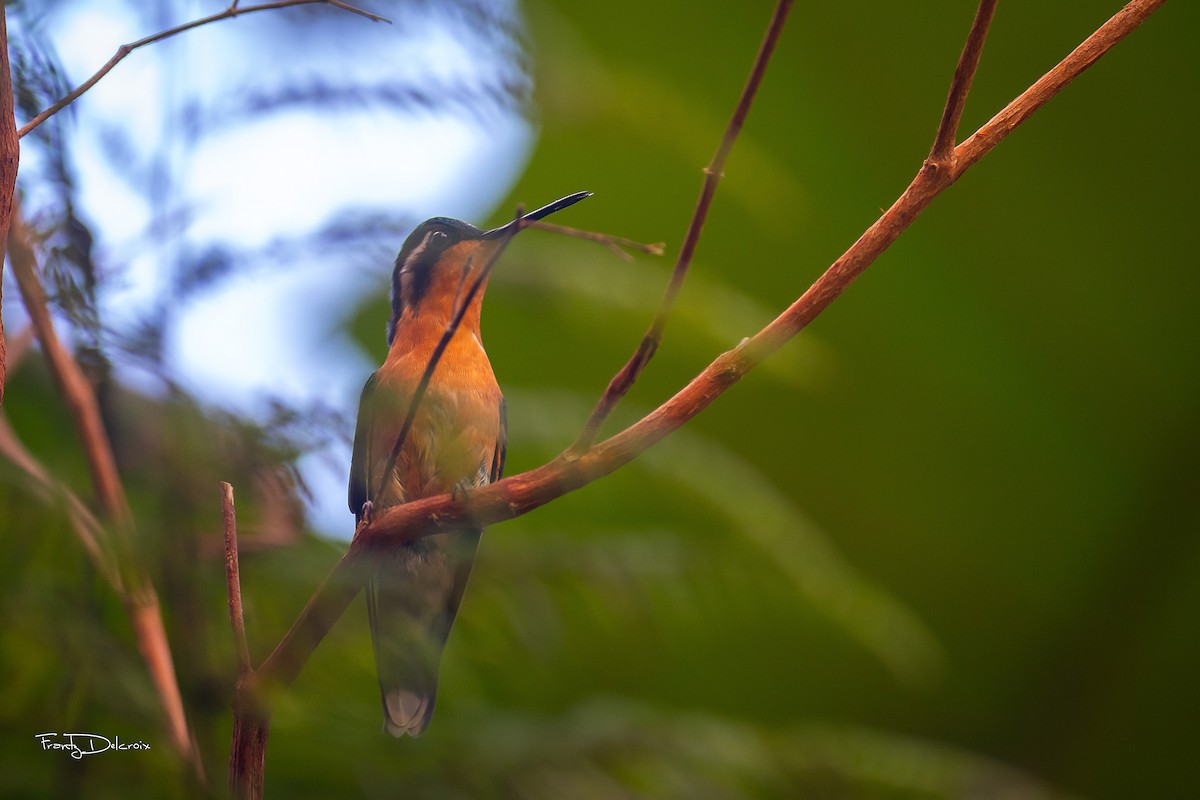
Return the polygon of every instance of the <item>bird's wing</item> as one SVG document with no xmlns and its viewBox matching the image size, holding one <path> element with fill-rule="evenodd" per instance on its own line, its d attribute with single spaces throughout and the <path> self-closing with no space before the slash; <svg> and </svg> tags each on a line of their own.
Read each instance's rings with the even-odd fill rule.
<svg viewBox="0 0 1200 800">
<path fill-rule="evenodd" d="M 488 481 L 489 483 L 497 481 L 503 476 L 507 451 L 507 412 L 506 402 L 502 396 L 499 403 L 499 426 L 497 440 Z"/>
<path fill-rule="evenodd" d="M 378 382 L 378 373 L 373 373 L 366 382 L 361 395 L 353 447 L 348 490 L 348 503 L 350 511 L 355 514 L 356 523 L 360 517 L 363 505 L 367 501 L 371 478 L 369 467 L 368 447 L 372 436 L 372 430 L 376 413 L 373 395 Z"/>
</svg>

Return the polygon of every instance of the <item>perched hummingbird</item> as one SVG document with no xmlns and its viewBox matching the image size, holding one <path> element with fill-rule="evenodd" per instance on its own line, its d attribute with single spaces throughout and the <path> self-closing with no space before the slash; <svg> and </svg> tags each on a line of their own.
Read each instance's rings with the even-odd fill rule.
<svg viewBox="0 0 1200 800">
<path fill-rule="evenodd" d="M 387 327 L 389 350 L 382 366 L 369 377 L 361 396 L 353 450 L 348 495 L 349 506 L 359 522 L 365 513 L 425 497 L 485 485 L 502 477 L 506 453 L 506 405 L 480 338 L 480 313 L 485 284 L 471 298 L 460 323 L 437 364 L 389 475 L 382 474 L 393 460 L 393 450 L 430 359 L 468 290 L 507 240 L 525 222 L 541 219 L 591 194 L 580 192 L 563 198 L 494 230 L 484 231 L 459 220 L 437 217 L 419 224 L 404 242 L 394 265 L 391 288 L 391 315 Z M 429 723 L 435 704 L 440 657 L 468 580 L 482 528 L 465 528 L 408 542 L 385 554 L 367 588 L 368 611 L 383 706 L 385 731 L 393 736 L 420 735 Z"/>
</svg>

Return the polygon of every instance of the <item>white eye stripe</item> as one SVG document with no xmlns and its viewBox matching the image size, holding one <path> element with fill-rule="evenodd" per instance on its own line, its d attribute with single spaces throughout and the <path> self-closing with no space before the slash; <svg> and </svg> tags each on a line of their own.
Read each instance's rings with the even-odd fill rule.
<svg viewBox="0 0 1200 800">
<path fill-rule="evenodd" d="M 411 265 L 415 264 L 430 242 L 431 238 L 436 231 L 430 231 L 425 235 L 420 243 L 408 256 L 401 268 L 402 273 L 410 271 Z"/>
<path fill-rule="evenodd" d="M 434 229 L 426 233 L 420 242 L 408 256 L 401 268 L 401 273 L 411 271 L 411 266 L 417 262 L 426 249 L 436 242 L 449 238 L 449 234 L 441 230 Z"/>
</svg>

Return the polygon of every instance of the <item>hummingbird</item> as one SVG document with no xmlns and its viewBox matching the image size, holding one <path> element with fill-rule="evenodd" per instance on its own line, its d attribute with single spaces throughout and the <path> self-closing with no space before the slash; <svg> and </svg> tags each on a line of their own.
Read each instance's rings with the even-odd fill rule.
<svg viewBox="0 0 1200 800">
<path fill-rule="evenodd" d="M 525 225 L 574 204 L 591 193 L 579 191 L 487 232 L 460 220 L 437 216 L 418 225 L 405 240 L 394 265 L 391 283 L 391 312 L 387 327 L 388 352 L 382 366 L 369 377 L 361 394 L 349 478 L 348 503 L 358 522 L 376 510 L 439 494 L 458 493 L 499 480 L 503 473 L 507 449 L 506 404 L 480 337 L 481 306 L 490 263 L 511 237 Z M 434 711 L 441 654 L 462 599 L 483 529 L 471 526 L 406 542 L 383 554 L 365 591 L 384 716 L 384 732 L 396 737 L 421 735 Z M 431 360 L 454 316 L 462 317 L 437 362 L 398 452 L 396 444 Z M 466 288 L 480 282 L 473 296 Z"/>
</svg>

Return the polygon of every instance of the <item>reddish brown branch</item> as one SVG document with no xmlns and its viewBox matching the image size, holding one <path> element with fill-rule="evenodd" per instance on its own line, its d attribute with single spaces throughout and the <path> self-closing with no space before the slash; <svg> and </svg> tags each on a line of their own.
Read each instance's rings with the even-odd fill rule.
<svg viewBox="0 0 1200 800">
<path fill-rule="evenodd" d="M 742 128 L 778 40 L 793 0 L 779 0 L 746 83 L 713 159 L 706 168 L 701 192 L 661 304 L 649 328 L 630 359 L 613 377 L 568 453 L 574 456 L 584 452 L 593 444 L 603 424 L 622 397 L 628 392 L 654 354 L 661 340 L 666 323 L 689 268 L 727 159 Z"/>
<path fill-rule="evenodd" d="M 14 99 L 9 60 L 5 8 L 0 7 L 0 306 L 2 306 L 3 276 L 7 238 L 13 212 L 13 201 L 19 162 L 19 144 L 14 113 Z M 0 315 L 0 405 L 2 405 L 7 372 L 7 355 L 2 313 Z"/>
<path fill-rule="evenodd" d="M 1068 57 L 954 151 L 956 168 L 948 171 L 926 162 L 900 198 L 792 305 L 767 326 L 733 350 L 723 353 L 672 398 L 630 427 L 577 455 L 564 455 L 538 468 L 471 491 L 463 500 L 447 494 L 388 508 L 359 529 L 348 551 L 311 598 L 295 624 L 257 673 L 263 683 L 281 687 L 295 679 L 308 655 L 361 589 L 369 573 L 364 567 L 369 552 L 470 523 L 485 526 L 517 517 L 618 469 L 705 409 L 760 361 L 791 339 L 820 313 L 905 230 L 934 198 L 1032 113 L 1148 17 L 1166 0 L 1134 0 Z"/>
<path fill-rule="evenodd" d="M 201 757 L 187 725 L 186 714 L 176 678 L 173 661 L 158 599 L 147 581 L 141 591 L 125 598 L 126 611 L 132 623 L 138 648 L 147 666 L 163 707 L 169 734 L 173 745 L 190 764 L 198 780 L 203 784 L 205 779 Z"/>
<path fill-rule="evenodd" d="M 983 47 L 997 4 L 997 0 L 981 0 L 974 21 L 955 71 L 948 97 L 930 155 L 931 160 L 942 161 L 949 157 L 956 142 L 957 133 L 968 93 L 978 66 Z"/>
<path fill-rule="evenodd" d="M 244 615 L 242 603 L 234 494 L 232 485 L 226 482 L 220 482 L 222 501 L 221 505 L 224 536 L 227 591 L 230 621 L 234 639 L 238 663 L 238 674 L 240 678 L 250 674 L 251 666 L 244 622 Z"/>
<path fill-rule="evenodd" d="M 254 675 L 251 665 L 245 629 L 242 602 L 233 486 L 222 481 L 222 517 L 224 534 L 227 589 L 230 620 L 236 648 L 238 677 L 233 712 L 233 732 L 228 776 L 230 795 L 241 800 L 258 800 L 262 795 L 266 748 L 270 721 L 254 687 Z"/>
<path fill-rule="evenodd" d="M 61 99 L 40 113 L 19 129 L 18 137 L 23 137 L 88 91 L 131 53 L 140 48 L 201 26 L 242 15 L 257 12 L 318 3 L 332 6 L 364 17 L 373 21 L 391 22 L 385 18 L 357 8 L 339 0 L 280 0 L 243 7 L 235 0 L 224 11 L 167 29 L 128 44 L 121 45 L 111 59 L 89 78 Z"/>
<path fill-rule="evenodd" d="M 269 730 L 269 715 L 258 700 L 258 696 L 244 680 L 240 680 L 234 702 L 232 743 L 230 755 L 228 782 L 230 794 L 238 800 L 262 800 L 265 772 L 265 759 Z"/>
<path fill-rule="evenodd" d="M 45 292 L 37 275 L 36 260 L 29 234 L 19 216 L 14 214 L 8 238 L 8 247 L 14 275 L 32 326 L 52 374 L 67 405 L 81 441 L 98 502 L 105 515 L 122 527 L 127 526 L 130 520 L 129 510 L 95 396 L 84 373 L 59 340 L 49 312 Z"/>
</svg>

